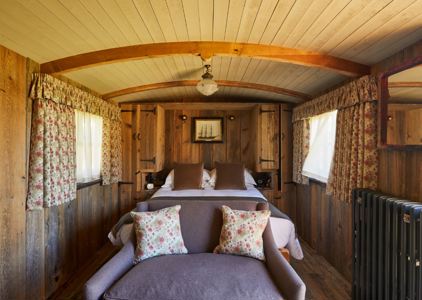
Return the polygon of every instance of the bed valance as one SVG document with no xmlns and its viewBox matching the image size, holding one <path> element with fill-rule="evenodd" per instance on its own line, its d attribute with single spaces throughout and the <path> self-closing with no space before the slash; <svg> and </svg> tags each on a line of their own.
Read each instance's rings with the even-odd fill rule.
<svg viewBox="0 0 422 300">
<path fill-rule="evenodd" d="M 102 99 L 80 89 L 47 74 L 34 73 L 30 94 L 31 99 L 42 99 L 51 100 L 59 104 L 62 104 L 70 107 L 74 109 L 98 115 L 104 118 L 117 121 L 121 120 L 120 108 L 116 104 L 110 103 Z"/>
<path fill-rule="evenodd" d="M 359 103 L 374 101 L 378 99 L 377 84 L 377 79 L 375 76 L 367 75 L 351 82 L 345 85 L 316 98 L 294 108 L 292 118 L 294 122 L 305 119 L 333 110 L 338 110 L 352 106 L 353 106 Z"/>
</svg>

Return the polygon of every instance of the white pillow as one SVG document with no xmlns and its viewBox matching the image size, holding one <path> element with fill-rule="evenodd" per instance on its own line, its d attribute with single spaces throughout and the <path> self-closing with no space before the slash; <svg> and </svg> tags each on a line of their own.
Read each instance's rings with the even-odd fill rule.
<svg viewBox="0 0 422 300">
<path fill-rule="evenodd" d="M 244 173 L 245 179 L 245 183 L 246 187 L 252 187 L 257 184 L 254 179 L 250 172 L 250 171 L 245 168 Z M 210 171 L 210 175 L 209 186 L 214 187 L 215 187 L 216 179 L 216 169 L 214 169 Z"/>
<path fill-rule="evenodd" d="M 167 188 L 173 188 L 174 182 L 174 170 L 171 170 L 171 171 L 166 178 L 164 185 L 160 186 L 162 187 Z M 210 177 L 209 171 L 205 169 L 203 169 L 202 186 L 202 188 L 208 187 L 210 186 L 209 182 L 211 178 Z"/>
</svg>

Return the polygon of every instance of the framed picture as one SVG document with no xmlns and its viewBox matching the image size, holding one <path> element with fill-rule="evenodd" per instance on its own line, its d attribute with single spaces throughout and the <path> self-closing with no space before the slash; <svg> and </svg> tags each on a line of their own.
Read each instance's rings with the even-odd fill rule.
<svg viewBox="0 0 422 300">
<path fill-rule="evenodd" d="M 192 118 L 192 139 L 194 143 L 223 143 L 223 118 L 203 118 L 197 117 L 199 118 Z"/>
</svg>

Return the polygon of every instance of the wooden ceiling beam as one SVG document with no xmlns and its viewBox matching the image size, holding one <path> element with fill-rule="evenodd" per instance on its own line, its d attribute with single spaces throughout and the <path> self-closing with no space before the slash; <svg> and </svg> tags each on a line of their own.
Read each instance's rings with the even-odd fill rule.
<svg viewBox="0 0 422 300">
<path fill-rule="evenodd" d="M 406 87 L 413 88 L 421 88 L 422 86 L 422 82 L 389 82 L 388 84 L 388 88 L 402 88 Z"/>
<path fill-rule="evenodd" d="M 189 54 L 201 56 L 205 60 L 215 56 L 238 56 L 272 60 L 277 61 L 312 67 L 316 67 L 330 70 L 352 77 L 370 74 L 370 67 L 362 64 L 336 57 L 315 52 L 269 45 L 245 43 L 219 42 L 209 41 L 190 41 L 188 42 L 177 42 L 144 44 L 101 50 L 63 58 L 41 64 L 41 72 L 51 74 L 59 74 L 99 65 L 131 60 L 136 60 L 154 57 L 173 55 L 184 55 Z"/>
<path fill-rule="evenodd" d="M 123 89 L 104 94 L 101 96 L 105 99 L 109 99 L 125 95 L 142 92 L 159 89 L 175 87 L 192 86 L 196 86 L 199 80 L 183 80 L 181 81 L 177 81 L 163 82 L 144 85 L 137 86 Z M 309 100 L 312 98 L 310 95 L 296 91 L 273 86 L 261 84 L 244 82 L 237 81 L 219 80 L 215 80 L 219 86 L 231 87 L 244 88 L 258 90 L 280 94 L 302 99 L 303 100 Z"/>
</svg>

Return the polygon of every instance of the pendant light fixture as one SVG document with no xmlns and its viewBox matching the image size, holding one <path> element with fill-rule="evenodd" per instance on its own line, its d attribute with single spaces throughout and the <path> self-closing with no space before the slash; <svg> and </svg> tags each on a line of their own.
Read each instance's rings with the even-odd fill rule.
<svg viewBox="0 0 422 300">
<path fill-rule="evenodd" d="M 218 91 L 218 87 L 217 83 L 213 80 L 213 76 L 211 73 L 211 65 L 207 64 L 203 67 L 205 67 L 205 72 L 202 76 L 202 80 L 199 81 L 196 87 L 198 91 L 202 94 L 206 96 L 209 96 L 213 94 Z"/>
</svg>

